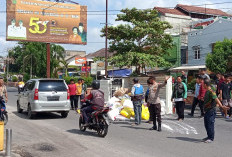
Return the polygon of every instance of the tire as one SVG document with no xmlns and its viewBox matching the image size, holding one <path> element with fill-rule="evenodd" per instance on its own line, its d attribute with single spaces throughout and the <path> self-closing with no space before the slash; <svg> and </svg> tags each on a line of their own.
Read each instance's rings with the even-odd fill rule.
<svg viewBox="0 0 232 157">
<path fill-rule="evenodd" d="M 107 124 L 105 119 L 104 118 L 100 118 L 102 119 L 99 119 L 99 127 L 97 131 L 98 135 L 101 137 L 105 137 L 107 135 L 108 131 L 108 124 Z"/>
<path fill-rule="evenodd" d="M 65 112 L 61 112 L 61 116 L 62 118 L 66 118 L 67 117 L 69 112 L 63 111 Z"/>
<path fill-rule="evenodd" d="M 18 113 L 22 113 L 23 111 L 24 110 L 20 108 L 20 105 L 18 100 L 17 103 L 17 111 Z"/>
<path fill-rule="evenodd" d="M 3 114 L 3 117 L 4 125 L 6 125 L 8 121 L 8 115 L 5 111 Z"/>
<path fill-rule="evenodd" d="M 31 110 L 31 105 L 28 105 L 28 117 L 29 119 L 33 119 L 35 116 L 35 112 L 34 114 Z"/>
<path fill-rule="evenodd" d="M 79 121 L 79 129 L 84 132 L 86 129 L 87 128 L 83 126 L 84 124 L 83 117 L 80 116 Z"/>
</svg>

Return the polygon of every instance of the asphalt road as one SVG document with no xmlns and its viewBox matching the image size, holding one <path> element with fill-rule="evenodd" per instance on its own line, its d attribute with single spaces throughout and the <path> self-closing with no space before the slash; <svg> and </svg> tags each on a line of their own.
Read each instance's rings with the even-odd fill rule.
<svg viewBox="0 0 232 157">
<path fill-rule="evenodd" d="M 81 156 L 92 157 L 130 157 L 148 157 L 152 156 L 159 157 L 189 157 L 194 156 L 203 157 L 211 157 L 228 156 L 231 150 L 232 132 L 232 120 L 226 120 L 219 116 L 216 120 L 216 134 L 215 141 L 209 145 L 201 142 L 202 138 L 206 137 L 206 134 L 203 123 L 203 119 L 197 118 L 191 118 L 187 116 L 183 122 L 178 122 L 175 115 L 164 116 L 163 121 L 162 132 L 152 131 L 148 130 L 152 125 L 144 123 L 142 125 L 134 127 L 130 126 L 130 122 L 115 122 L 110 125 L 108 134 L 104 139 L 97 136 L 96 132 L 88 130 L 84 132 L 79 131 L 78 124 L 78 114 L 71 110 L 67 118 L 63 119 L 60 115 L 55 113 L 45 114 L 39 114 L 36 119 L 31 120 L 27 119 L 26 112 L 20 114 L 16 112 L 17 91 L 13 88 L 8 88 L 9 100 L 7 108 L 9 115 L 9 121 L 6 127 L 13 129 L 13 151 L 24 157 L 83 157 Z M 197 112 L 196 116 L 200 114 Z"/>
</svg>

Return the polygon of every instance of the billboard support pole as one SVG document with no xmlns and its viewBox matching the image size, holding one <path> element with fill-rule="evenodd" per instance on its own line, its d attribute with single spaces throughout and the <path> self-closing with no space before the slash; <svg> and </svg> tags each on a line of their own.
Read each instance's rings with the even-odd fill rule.
<svg viewBox="0 0 232 157">
<path fill-rule="evenodd" d="M 106 30 L 105 44 L 105 76 L 107 79 L 107 67 L 108 63 L 107 58 L 108 58 L 107 49 L 107 44 L 108 30 L 108 0 L 106 0 L 106 24 L 105 28 L 106 26 L 105 30 L 106 28 L 105 32 Z"/>
<path fill-rule="evenodd" d="M 47 54 L 47 78 L 50 78 L 50 43 L 48 43 L 46 44 Z"/>
</svg>

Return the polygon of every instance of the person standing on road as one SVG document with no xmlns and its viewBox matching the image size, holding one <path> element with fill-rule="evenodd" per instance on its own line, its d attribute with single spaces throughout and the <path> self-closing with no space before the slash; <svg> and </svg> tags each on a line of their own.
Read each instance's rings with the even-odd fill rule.
<svg viewBox="0 0 232 157">
<path fill-rule="evenodd" d="M 79 78 L 77 83 L 76 84 L 76 91 L 77 105 L 75 107 L 75 111 L 77 108 L 81 108 L 81 101 L 80 103 L 82 92 L 82 80 L 83 79 Z"/>
<path fill-rule="evenodd" d="M 143 87 L 139 82 L 138 78 L 135 78 L 133 79 L 134 85 L 132 88 L 131 94 L 134 108 L 135 118 L 135 123 L 131 124 L 134 126 L 135 125 L 140 125 L 141 123 L 141 118 L 142 106 L 142 102 L 144 95 L 144 89 Z"/>
<path fill-rule="evenodd" d="M 82 94 L 81 99 L 83 99 L 85 97 L 87 89 L 87 84 L 86 86 L 85 81 L 86 80 L 82 79 L 82 92 L 81 96 Z"/>
<path fill-rule="evenodd" d="M 232 107 L 231 93 L 232 89 L 232 84 L 230 82 L 229 75 L 224 75 L 225 81 L 221 84 L 220 89 L 220 101 L 223 103 L 221 104 L 228 107 Z M 227 119 L 230 117 L 227 114 L 227 112 L 224 112 L 225 118 Z"/>
<path fill-rule="evenodd" d="M 155 77 L 151 77 L 150 76 L 149 81 L 152 85 L 149 88 L 148 103 L 151 108 L 151 112 L 152 112 L 151 114 L 153 118 L 153 127 L 149 129 L 152 130 L 157 130 L 156 119 L 157 116 L 158 128 L 159 133 L 161 130 L 161 106 L 160 102 L 159 93 L 160 89 L 166 85 L 167 84 L 167 80 L 171 77 L 166 78 L 164 82 L 165 83 L 160 84 L 156 82 L 156 78 Z"/>
<path fill-rule="evenodd" d="M 196 79 L 195 89 L 195 93 L 192 105 L 191 113 L 189 115 L 193 117 L 194 116 L 194 112 L 197 105 L 198 103 L 201 111 L 201 115 L 203 115 L 203 104 L 200 104 L 198 99 L 200 87 L 202 82 L 201 83 L 202 77 L 198 75 Z"/>
<path fill-rule="evenodd" d="M 206 92 L 206 88 L 205 90 L 203 83 L 204 85 L 204 80 L 201 74 L 200 79 L 200 81 L 201 85 L 199 91 L 198 99 L 199 101 L 199 106 L 201 110 L 201 114 L 200 118 L 204 117 L 204 108 L 203 107 L 205 94 Z"/>
<path fill-rule="evenodd" d="M 151 105 L 148 104 L 148 101 L 149 89 L 152 84 L 152 82 L 151 84 L 149 79 L 148 78 L 147 83 L 148 87 L 146 92 L 145 95 L 145 101 L 147 104 L 149 112 L 149 121 L 146 123 L 152 124 L 153 117 L 151 116 L 153 116 L 151 108 Z"/>
<path fill-rule="evenodd" d="M 214 126 L 216 114 L 216 104 L 218 104 L 220 108 L 221 108 L 225 111 L 223 112 L 227 112 L 227 107 L 222 105 L 218 98 L 217 99 L 216 93 L 212 90 L 210 80 L 206 78 L 207 79 L 204 79 L 203 87 L 207 90 L 205 94 L 204 101 L 204 109 L 205 113 L 204 118 L 204 123 L 207 134 L 207 137 L 203 139 L 203 142 L 208 143 L 210 143 L 214 141 L 215 132 L 214 130 Z"/>
<path fill-rule="evenodd" d="M 185 71 L 180 72 L 182 73 L 182 74 L 181 78 L 184 83 L 187 84 L 187 76 L 185 72 Z"/>
<path fill-rule="evenodd" d="M 210 78 L 208 74 L 206 74 L 206 68 L 202 68 L 201 70 L 200 68 L 200 74 L 204 80 L 206 78 L 210 80 Z"/>
<path fill-rule="evenodd" d="M 172 102 L 174 99 L 174 101 L 176 105 L 176 111 L 178 116 L 178 120 L 180 121 L 184 120 L 184 110 L 185 104 L 187 97 L 187 87 L 185 83 L 183 82 L 182 81 L 181 76 L 178 76 L 177 78 L 177 82 L 174 86 L 174 88 L 172 96 Z"/>
<path fill-rule="evenodd" d="M 5 87 L 3 78 L 0 78 L 0 96 L 4 98 L 5 95 L 5 101 L 7 104 L 8 100 L 8 96 L 6 86 Z"/>
<path fill-rule="evenodd" d="M 77 89 L 73 78 L 72 80 L 71 78 L 70 83 L 68 86 L 70 94 L 71 109 L 72 110 L 74 110 L 74 106 L 76 109 L 77 103 L 76 93 Z"/>
</svg>

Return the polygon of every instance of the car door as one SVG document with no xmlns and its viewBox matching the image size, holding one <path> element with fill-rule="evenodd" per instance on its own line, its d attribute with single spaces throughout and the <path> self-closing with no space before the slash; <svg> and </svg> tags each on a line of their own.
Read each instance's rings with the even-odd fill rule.
<svg viewBox="0 0 232 157">
<path fill-rule="evenodd" d="M 26 110 L 27 108 L 28 103 L 29 89 L 28 90 L 30 83 L 31 85 L 31 82 L 27 82 L 24 87 L 24 90 L 22 96 L 22 109 Z"/>
</svg>

